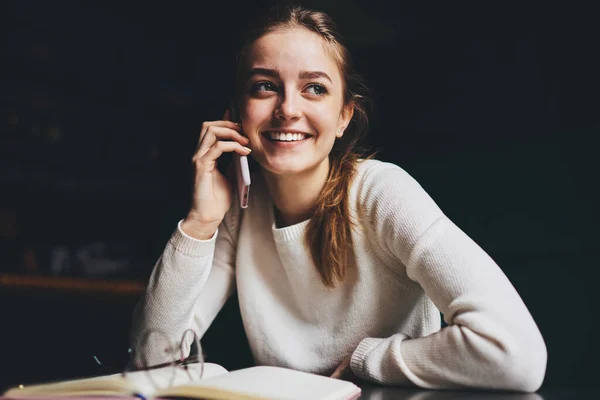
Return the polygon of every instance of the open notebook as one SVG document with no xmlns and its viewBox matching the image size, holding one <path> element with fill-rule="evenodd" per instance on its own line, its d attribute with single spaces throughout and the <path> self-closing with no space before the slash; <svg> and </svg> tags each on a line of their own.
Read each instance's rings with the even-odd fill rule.
<svg viewBox="0 0 600 400">
<path fill-rule="evenodd" d="M 278 367 L 258 366 L 229 372 L 217 364 L 205 363 L 203 378 L 191 381 L 188 374 L 181 368 L 168 366 L 152 372 L 153 381 L 149 380 L 148 372 L 142 371 L 127 373 L 125 377 L 120 374 L 11 388 L 3 394 L 8 398 L 53 397 L 74 396 L 128 396 L 139 395 L 147 399 L 159 397 L 181 397 L 216 400 L 227 399 L 253 400 L 282 399 L 313 399 L 334 400 L 355 399 L 360 396 L 360 388 L 352 383 L 318 375 Z M 188 368 L 198 369 L 199 365 L 192 365 Z"/>
</svg>

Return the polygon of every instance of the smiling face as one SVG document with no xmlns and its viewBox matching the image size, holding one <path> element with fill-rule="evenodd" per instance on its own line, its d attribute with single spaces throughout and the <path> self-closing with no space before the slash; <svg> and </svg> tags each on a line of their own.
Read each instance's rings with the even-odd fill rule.
<svg viewBox="0 0 600 400">
<path fill-rule="evenodd" d="M 337 137 L 341 137 L 352 116 L 353 106 L 344 104 L 344 82 L 338 66 L 328 49 L 328 45 L 319 35 L 304 28 L 292 28 L 265 34 L 251 45 L 247 62 L 247 80 L 244 84 L 240 104 L 240 114 L 243 130 L 250 140 L 251 154 L 266 172 L 278 175 L 290 175 L 330 168 L 328 156 Z"/>
</svg>

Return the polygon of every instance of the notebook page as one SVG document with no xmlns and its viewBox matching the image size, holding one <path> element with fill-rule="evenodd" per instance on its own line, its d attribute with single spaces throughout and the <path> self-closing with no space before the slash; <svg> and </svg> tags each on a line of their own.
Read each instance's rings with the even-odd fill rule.
<svg viewBox="0 0 600 400">
<path fill-rule="evenodd" d="M 189 374 L 180 367 L 166 367 L 152 371 L 153 383 L 149 376 L 147 371 L 141 371 L 129 372 L 124 376 L 120 373 L 110 375 L 39 384 L 25 385 L 23 389 L 17 387 L 10 389 L 3 394 L 6 396 L 24 397 L 29 396 L 54 395 L 103 396 L 126 395 L 134 392 L 150 397 L 155 390 L 168 387 L 171 377 L 174 372 L 173 385 L 190 383 L 190 375 L 194 377 L 199 376 L 200 364 L 188 364 Z M 228 373 L 226 369 L 219 365 L 206 362 L 203 376 L 207 378 Z"/>
<path fill-rule="evenodd" d="M 219 399 L 227 399 L 233 397 L 241 399 L 269 399 L 302 400 L 310 399 L 337 400 L 355 398 L 360 392 L 360 388 L 349 382 L 284 368 L 260 366 L 230 372 L 226 374 L 178 387 L 162 391 L 157 395 L 164 396 L 177 396 L 200 397 L 204 396 Z"/>
<path fill-rule="evenodd" d="M 128 372 L 126 378 L 133 386 L 138 389 L 138 393 L 146 396 L 150 396 L 157 390 L 168 388 L 170 383 L 173 386 L 184 385 L 196 380 L 200 373 L 201 368 L 200 364 L 188 364 L 188 371 L 180 367 L 174 367 L 170 366 L 151 371 L 142 371 Z M 226 369 L 218 364 L 210 363 L 204 363 L 203 379 L 209 378 L 228 373 Z M 116 374 L 112 376 L 118 377 L 121 374 Z"/>
</svg>

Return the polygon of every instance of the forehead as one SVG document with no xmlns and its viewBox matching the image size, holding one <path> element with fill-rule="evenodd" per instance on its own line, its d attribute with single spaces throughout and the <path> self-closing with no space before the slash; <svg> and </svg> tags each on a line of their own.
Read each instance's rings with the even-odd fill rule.
<svg viewBox="0 0 600 400">
<path fill-rule="evenodd" d="M 282 75 L 293 74 L 299 71 L 324 71 L 335 80 L 340 80 L 338 65 L 328 44 L 318 34 L 303 28 L 292 28 L 268 33 L 255 41 L 251 47 L 248 60 L 249 68 L 261 67 L 279 70 Z"/>
</svg>

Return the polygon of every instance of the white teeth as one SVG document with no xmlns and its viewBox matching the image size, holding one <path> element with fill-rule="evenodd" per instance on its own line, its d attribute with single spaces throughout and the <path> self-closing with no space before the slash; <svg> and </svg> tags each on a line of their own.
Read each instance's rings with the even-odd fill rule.
<svg viewBox="0 0 600 400">
<path fill-rule="evenodd" d="M 299 133 L 294 133 L 274 132 L 269 132 L 269 135 L 272 140 L 283 141 L 299 141 L 305 139 L 306 135 L 307 134 Z"/>
</svg>

